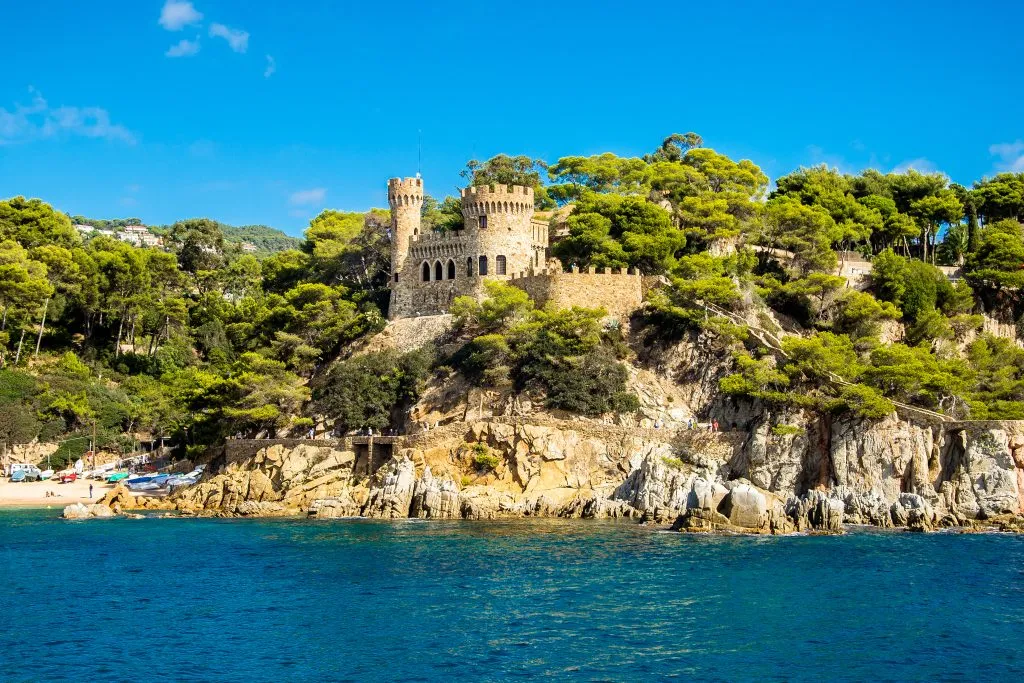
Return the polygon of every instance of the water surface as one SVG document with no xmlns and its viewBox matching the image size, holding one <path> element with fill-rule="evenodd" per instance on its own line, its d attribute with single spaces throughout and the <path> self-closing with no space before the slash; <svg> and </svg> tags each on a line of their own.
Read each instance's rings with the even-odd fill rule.
<svg viewBox="0 0 1024 683">
<path fill-rule="evenodd" d="M 204 680 L 245 681 L 502 680 L 546 676 L 561 680 L 909 680 L 1021 680 L 1024 665 L 1024 538 L 1016 536 L 854 532 L 842 537 L 706 537 L 664 533 L 626 523 L 563 521 L 465 522 L 159 519 L 64 522 L 52 511 L 0 511 L 0 680 Z"/>
</svg>

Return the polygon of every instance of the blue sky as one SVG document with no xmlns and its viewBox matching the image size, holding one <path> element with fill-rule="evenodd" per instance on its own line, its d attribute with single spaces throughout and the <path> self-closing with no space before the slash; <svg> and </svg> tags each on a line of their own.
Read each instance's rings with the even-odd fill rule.
<svg viewBox="0 0 1024 683">
<path fill-rule="evenodd" d="M 529 2 L 345 2 L 306 0 L 296 3 L 156 0 L 6 2 L 0 15 L 6 28 L 0 47 L 0 196 L 39 196 L 63 210 L 95 217 L 138 216 L 154 224 L 203 215 L 234 224 L 265 223 L 298 235 L 321 208 L 356 210 L 386 205 L 386 178 L 417 172 L 417 131 L 421 131 L 426 191 L 439 196 L 453 192 L 465 161 L 502 152 L 547 158 L 610 151 L 629 156 L 651 151 L 670 132 L 696 131 L 716 150 L 757 162 L 773 179 L 800 166 L 826 162 L 852 172 L 863 168 L 941 170 L 962 184 L 1007 168 L 1024 171 L 1024 42 L 1020 39 L 1024 2 L 1006 2 L 715 3 Z"/>
</svg>

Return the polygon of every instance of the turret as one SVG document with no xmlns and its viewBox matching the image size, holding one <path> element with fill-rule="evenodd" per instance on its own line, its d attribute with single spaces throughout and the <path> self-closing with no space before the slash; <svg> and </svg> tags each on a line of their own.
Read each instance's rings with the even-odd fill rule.
<svg viewBox="0 0 1024 683">
<path fill-rule="evenodd" d="M 407 256 L 411 237 L 420 234 L 421 226 L 421 212 L 423 200 L 423 183 L 421 177 L 413 178 L 393 178 L 388 181 L 388 199 L 391 212 L 391 231 L 392 235 L 391 256 L 391 280 L 393 286 L 402 270 Z"/>
<path fill-rule="evenodd" d="M 499 185 L 470 186 L 461 190 L 462 211 L 467 229 L 498 229 L 528 231 L 534 211 L 534 188 L 515 185 Z"/>
</svg>

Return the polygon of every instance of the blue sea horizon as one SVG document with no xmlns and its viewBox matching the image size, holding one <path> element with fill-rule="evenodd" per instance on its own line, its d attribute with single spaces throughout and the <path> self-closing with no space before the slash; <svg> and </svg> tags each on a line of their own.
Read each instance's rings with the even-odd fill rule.
<svg viewBox="0 0 1024 683">
<path fill-rule="evenodd" d="M 63 522 L 57 510 L 0 510 L 0 563 L 6 583 L 0 594 L 0 680 L 391 681 L 505 680 L 542 677 L 580 681 L 727 680 L 1019 680 L 1024 673 L 1024 651 L 1017 642 L 1024 631 L 1024 537 L 1010 534 L 916 534 L 856 529 L 843 536 L 735 537 L 675 534 L 626 522 L 523 520 L 491 522 L 159 518 Z"/>
</svg>

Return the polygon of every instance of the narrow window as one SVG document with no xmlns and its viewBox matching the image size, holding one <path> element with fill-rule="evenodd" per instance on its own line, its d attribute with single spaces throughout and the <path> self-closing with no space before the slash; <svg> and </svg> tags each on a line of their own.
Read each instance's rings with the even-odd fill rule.
<svg viewBox="0 0 1024 683">
<path fill-rule="evenodd" d="M 487 228 L 487 215 L 483 215 L 479 217 L 479 229 L 483 229 Z"/>
<path fill-rule="evenodd" d="M 449 260 L 447 266 L 447 279 L 454 280 L 456 276 L 456 269 L 455 264 L 453 260 Z"/>
<path fill-rule="evenodd" d="M 488 267 L 487 258 L 484 254 L 479 257 L 479 276 L 486 276 L 488 273 Z"/>
<path fill-rule="evenodd" d="M 506 257 L 503 255 L 498 255 L 496 258 L 496 275 L 506 275 Z"/>
<path fill-rule="evenodd" d="M 425 261 L 422 265 L 422 280 L 425 282 L 430 280 L 430 265 Z"/>
<path fill-rule="evenodd" d="M 440 261 L 436 261 L 434 269 L 434 280 L 438 281 L 443 280 L 443 267 Z"/>
<path fill-rule="evenodd" d="M 467 276 L 472 278 L 473 274 L 473 261 L 472 257 L 468 257 L 466 264 Z"/>
<path fill-rule="evenodd" d="M 399 275 L 400 274 L 396 273 L 394 275 L 394 282 L 398 282 L 399 280 Z"/>
</svg>

